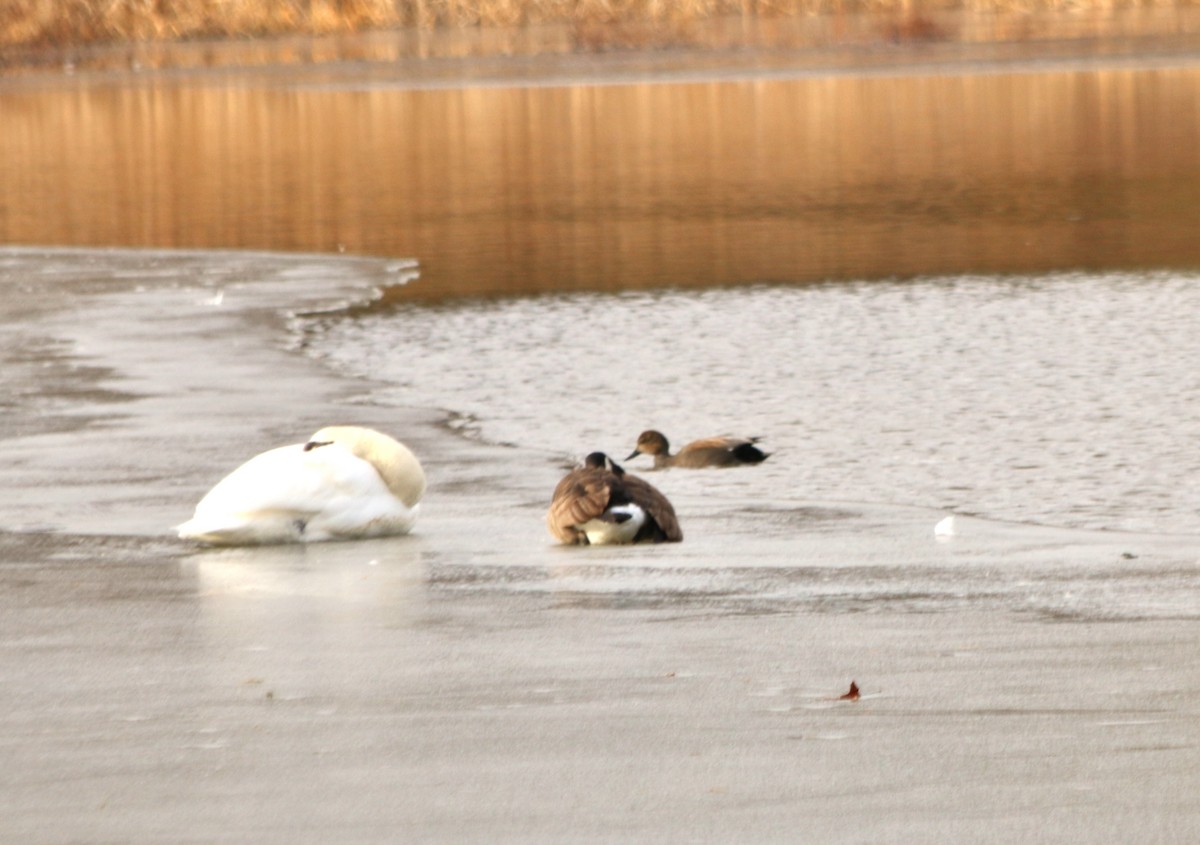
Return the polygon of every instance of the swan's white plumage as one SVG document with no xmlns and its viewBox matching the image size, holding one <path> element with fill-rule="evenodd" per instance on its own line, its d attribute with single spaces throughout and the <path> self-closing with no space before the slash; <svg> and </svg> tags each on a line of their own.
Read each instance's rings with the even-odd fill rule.
<svg viewBox="0 0 1200 845">
<path fill-rule="evenodd" d="M 406 447 L 383 434 L 359 427 L 332 427 L 316 432 L 307 444 L 296 444 L 273 449 L 255 456 L 220 481 L 197 505 L 193 518 L 178 527 L 179 537 L 215 545 L 237 545 L 317 541 L 371 537 L 407 533 L 413 526 L 425 482 L 419 462 Z"/>
</svg>

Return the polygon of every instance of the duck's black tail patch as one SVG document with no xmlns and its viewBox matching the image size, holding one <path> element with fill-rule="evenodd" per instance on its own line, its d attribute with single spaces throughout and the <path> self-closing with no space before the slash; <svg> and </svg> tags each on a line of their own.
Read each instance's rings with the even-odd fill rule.
<svg viewBox="0 0 1200 845">
<path fill-rule="evenodd" d="M 746 443 L 740 444 L 732 450 L 737 459 L 744 463 L 758 463 L 763 461 L 768 457 L 768 453 L 764 452 L 752 443 Z"/>
</svg>

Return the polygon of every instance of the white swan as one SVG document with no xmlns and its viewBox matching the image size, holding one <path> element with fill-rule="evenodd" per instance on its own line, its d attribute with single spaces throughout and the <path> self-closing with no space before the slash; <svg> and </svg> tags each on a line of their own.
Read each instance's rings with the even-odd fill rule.
<svg viewBox="0 0 1200 845">
<path fill-rule="evenodd" d="M 220 481 L 199 501 L 192 519 L 176 527 L 180 538 L 213 545 L 243 545 L 352 539 L 408 533 L 415 521 L 418 505 L 425 489 L 425 477 L 419 461 L 407 447 L 386 435 L 365 427 L 333 426 L 320 429 L 307 442 L 273 449 L 255 456 Z"/>
</svg>

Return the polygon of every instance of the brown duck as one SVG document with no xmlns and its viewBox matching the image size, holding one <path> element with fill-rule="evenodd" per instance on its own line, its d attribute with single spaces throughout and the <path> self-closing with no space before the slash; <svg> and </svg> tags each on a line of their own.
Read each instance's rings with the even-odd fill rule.
<svg viewBox="0 0 1200 845">
<path fill-rule="evenodd" d="M 682 534 L 673 508 L 665 496 L 648 482 L 627 473 L 603 453 L 594 451 L 586 458 L 583 466 L 570 472 L 556 486 L 547 516 L 547 525 L 552 535 L 566 544 L 604 544 L 650 542 L 677 542 L 682 540 Z"/>
<path fill-rule="evenodd" d="M 654 456 L 654 468 L 675 467 L 695 468 L 714 467 L 726 467 L 760 463 L 769 456 L 755 445 L 757 438 L 745 438 L 730 436 L 720 436 L 701 439 L 688 443 L 674 455 L 670 454 L 668 440 L 663 434 L 655 430 L 646 430 L 639 435 L 635 449 L 625 460 L 631 459 L 642 454 Z"/>
</svg>

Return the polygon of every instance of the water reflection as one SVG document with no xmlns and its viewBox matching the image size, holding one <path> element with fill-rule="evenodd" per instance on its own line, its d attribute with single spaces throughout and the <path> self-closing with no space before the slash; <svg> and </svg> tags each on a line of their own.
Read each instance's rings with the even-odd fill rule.
<svg viewBox="0 0 1200 845">
<path fill-rule="evenodd" d="M 382 626 L 409 626 L 424 613 L 426 593 L 426 570 L 418 545 L 409 538 L 380 541 L 197 550 L 184 565 L 195 574 L 203 616 L 219 635 L 251 641 L 294 641 L 315 643 L 339 637 L 370 637 L 370 632 Z"/>
<path fill-rule="evenodd" d="M 385 542 L 331 543 L 316 545 L 295 544 L 271 546 L 202 549 L 192 556 L 188 567 L 196 569 L 199 593 L 207 599 L 226 597 L 297 597 L 318 598 L 334 604 L 353 605 L 384 605 L 391 607 L 411 601 L 423 593 L 425 572 L 418 546 L 410 540 L 393 538 Z"/>
<path fill-rule="evenodd" d="M 858 77 L 561 87 L 404 90 L 381 83 L 340 88 L 187 82 L 0 93 L 0 238 L 11 243 L 257 248 L 418 256 L 425 272 L 413 296 L 550 289 L 595 289 L 983 271 L 1018 272 L 1063 267 L 1195 266 L 1200 260 L 1192 213 L 1200 190 L 1200 68 L 1159 68 L 949 76 Z"/>
<path fill-rule="evenodd" d="M 195 573 L 198 594 L 196 626 L 205 657 L 200 668 L 207 675 L 207 685 L 244 703 L 306 702 L 320 710 L 295 716 L 310 719 L 336 711 L 332 702 L 340 693 L 370 689 L 383 670 L 406 665 L 404 656 L 421 645 L 411 637 L 427 615 L 426 570 L 415 538 L 394 538 L 390 540 L 199 550 L 181 565 Z"/>
</svg>

